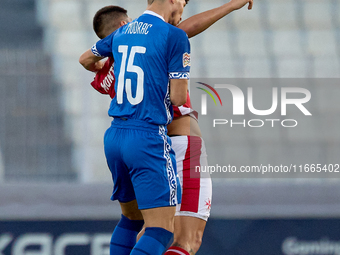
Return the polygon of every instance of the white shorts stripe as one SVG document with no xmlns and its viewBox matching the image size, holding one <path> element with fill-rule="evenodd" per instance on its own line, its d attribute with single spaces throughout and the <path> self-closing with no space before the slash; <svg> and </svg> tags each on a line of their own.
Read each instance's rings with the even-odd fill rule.
<svg viewBox="0 0 340 255">
<path fill-rule="evenodd" d="M 162 137 L 164 142 L 164 154 L 163 156 L 167 161 L 166 169 L 168 177 L 169 187 L 170 191 L 170 195 L 169 202 L 170 206 L 174 206 L 178 204 L 177 195 L 177 191 L 176 178 L 175 171 L 173 167 L 171 158 L 169 154 L 169 152 L 171 149 L 171 147 L 167 140 L 167 136 L 165 132 L 165 127 L 163 126 L 159 126 L 159 133 Z"/>
</svg>

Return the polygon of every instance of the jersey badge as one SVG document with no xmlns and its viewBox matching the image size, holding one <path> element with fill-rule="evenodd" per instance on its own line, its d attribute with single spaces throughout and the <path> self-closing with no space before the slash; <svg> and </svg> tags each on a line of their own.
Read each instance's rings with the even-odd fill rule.
<svg viewBox="0 0 340 255">
<path fill-rule="evenodd" d="M 186 67 L 191 65 L 190 62 L 190 54 L 188 53 L 184 53 L 183 56 L 183 67 Z"/>
</svg>

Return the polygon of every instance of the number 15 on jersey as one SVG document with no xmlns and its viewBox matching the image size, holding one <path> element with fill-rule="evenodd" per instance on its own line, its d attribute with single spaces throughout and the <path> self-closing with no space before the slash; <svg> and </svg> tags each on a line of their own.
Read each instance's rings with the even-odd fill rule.
<svg viewBox="0 0 340 255">
<path fill-rule="evenodd" d="M 121 64 L 120 71 L 118 79 L 117 91 L 117 103 L 122 105 L 123 101 L 123 92 L 125 86 L 125 90 L 127 97 L 128 101 L 133 105 L 137 105 L 143 100 L 144 94 L 144 72 L 141 67 L 134 65 L 135 54 L 145 54 L 147 48 L 139 46 L 133 46 L 128 57 L 128 50 L 129 50 L 127 45 L 120 45 L 118 48 L 118 52 L 123 54 Z M 137 83 L 135 97 L 132 96 L 131 79 L 125 79 L 125 72 L 137 73 Z M 127 58 L 129 63 L 126 65 Z"/>
</svg>

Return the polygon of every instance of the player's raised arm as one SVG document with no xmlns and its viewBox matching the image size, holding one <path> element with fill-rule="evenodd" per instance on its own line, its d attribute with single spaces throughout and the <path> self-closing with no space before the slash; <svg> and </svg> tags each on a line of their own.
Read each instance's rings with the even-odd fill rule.
<svg viewBox="0 0 340 255">
<path fill-rule="evenodd" d="M 248 10 L 252 9 L 253 4 L 253 0 L 231 0 L 231 1 L 221 6 L 195 15 L 185 20 L 178 25 L 178 27 L 185 31 L 190 38 L 202 32 L 208 28 L 212 25 L 217 21 L 227 15 L 233 11 L 237 10 L 248 4 Z"/>
<path fill-rule="evenodd" d="M 92 49 L 89 49 L 83 53 L 80 57 L 79 59 L 79 63 L 86 69 L 93 72 L 97 72 L 97 71 L 101 70 L 104 64 L 102 61 L 99 61 L 104 57 L 99 57 L 93 54 L 91 50 Z"/>
<path fill-rule="evenodd" d="M 86 69 L 90 71 L 96 72 L 100 70 L 101 70 L 105 63 L 101 62 L 100 60 L 106 57 L 112 57 L 113 52 L 112 51 L 112 41 L 115 34 L 115 32 L 113 32 L 113 33 L 97 42 L 91 49 L 89 49 L 82 54 L 79 59 L 80 64 Z"/>
</svg>

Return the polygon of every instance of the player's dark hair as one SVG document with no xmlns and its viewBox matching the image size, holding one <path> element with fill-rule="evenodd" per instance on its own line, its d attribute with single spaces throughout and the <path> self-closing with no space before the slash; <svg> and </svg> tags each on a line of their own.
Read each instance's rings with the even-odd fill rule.
<svg viewBox="0 0 340 255">
<path fill-rule="evenodd" d="M 113 32 L 114 31 L 119 28 L 121 20 L 122 21 L 128 21 L 128 19 L 127 10 L 118 6 L 116 6 L 110 5 L 112 6 L 107 6 L 102 8 L 98 10 L 93 19 L 93 28 L 97 36 L 101 39 L 102 39 Z"/>
</svg>

